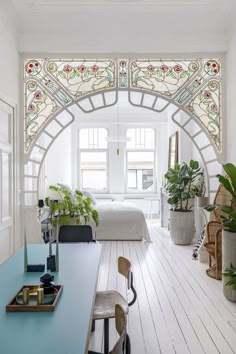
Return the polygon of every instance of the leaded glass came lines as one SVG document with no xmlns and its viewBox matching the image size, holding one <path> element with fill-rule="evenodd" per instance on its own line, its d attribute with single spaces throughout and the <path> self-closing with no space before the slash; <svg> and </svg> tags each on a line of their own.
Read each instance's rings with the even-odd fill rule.
<svg viewBox="0 0 236 354">
<path fill-rule="evenodd" d="M 29 151 L 39 133 L 43 128 L 60 110 L 69 106 L 84 97 L 94 93 L 112 90 L 123 89 L 148 92 L 161 96 L 189 113 L 204 127 L 219 153 L 222 153 L 222 118 L 221 95 L 221 62 L 217 59 L 186 59 L 182 60 L 178 59 L 137 60 L 119 59 L 115 60 L 103 59 L 96 60 L 80 59 L 29 59 L 24 63 L 25 85 L 25 152 Z"/>
</svg>

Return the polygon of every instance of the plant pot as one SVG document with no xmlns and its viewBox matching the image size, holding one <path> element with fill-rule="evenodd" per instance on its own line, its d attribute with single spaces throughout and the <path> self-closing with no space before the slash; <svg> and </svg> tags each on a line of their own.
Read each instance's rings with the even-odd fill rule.
<svg viewBox="0 0 236 354">
<path fill-rule="evenodd" d="M 198 208 L 202 208 L 207 205 L 209 204 L 209 197 L 197 197 L 197 206 Z"/>
<path fill-rule="evenodd" d="M 194 215 L 193 211 L 181 212 L 183 211 L 170 211 L 170 232 L 171 238 L 174 243 L 178 245 L 187 245 L 191 244 L 192 241 L 194 236 Z"/>
<path fill-rule="evenodd" d="M 236 267 L 236 233 L 223 230 L 222 237 L 222 267 L 224 272 L 225 268 L 231 268 L 231 263 L 235 269 Z M 235 290 L 230 286 L 225 284 L 229 281 L 228 277 L 223 277 L 223 293 L 227 300 L 231 301 L 236 302 L 236 290 Z"/>
</svg>

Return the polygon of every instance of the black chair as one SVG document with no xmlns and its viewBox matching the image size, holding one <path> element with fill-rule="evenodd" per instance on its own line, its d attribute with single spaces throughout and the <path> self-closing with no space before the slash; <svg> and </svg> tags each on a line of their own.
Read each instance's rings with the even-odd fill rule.
<svg viewBox="0 0 236 354">
<path fill-rule="evenodd" d="M 59 242 L 64 243 L 83 242 L 95 242 L 95 240 L 93 240 L 93 236 L 92 227 L 89 225 L 63 225 L 60 227 L 59 234 Z"/>
<path fill-rule="evenodd" d="M 129 337 L 126 330 L 127 324 L 127 319 L 126 314 L 123 308 L 118 304 L 116 304 L 114 309 L 115 315 L 115 319 L 116 329 L 119 335 L 119 338 L 116 343 L 112 350 L 109 354 L 131 354 L 131 346 Z M 103 354 L 92 351 L 88 351 L 88 354 Z"/>
</svg>

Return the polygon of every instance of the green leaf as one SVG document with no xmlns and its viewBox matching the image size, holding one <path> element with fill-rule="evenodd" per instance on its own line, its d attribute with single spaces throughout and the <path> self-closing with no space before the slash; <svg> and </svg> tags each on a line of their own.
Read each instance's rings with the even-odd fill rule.
<svg viewBox="0 0 236 354">
<path fill-rule="evenodd" d="M 221 175 L 219 175 L 215 176 L 219 179 L 219 181 L 230 194 L 235 198 L 236 198 L 236 194 L 234 189 L 232 187 L 229 180 L 225 177 Z"/>
<path fill-rule="evenodd" d="M 187 74 L 187 72 L 186 71 L 182 71 L 180 75 L 180 78 L 184 78 Z"/>
<path fill-rule="evenodd" d="M 232 165 L 234 164 L 228 163 L 223 165 L 224 170 L 229 178 L 230 178 L 231 183 L 235 191 L 236 191 L 236 166 Z"/>
<path fill-rule="evenodd" d="M 190 167 L 195 170 L 199 168 L 199 163 L 197 161 L 191 160 L 190 161 Z"/>
</svg>

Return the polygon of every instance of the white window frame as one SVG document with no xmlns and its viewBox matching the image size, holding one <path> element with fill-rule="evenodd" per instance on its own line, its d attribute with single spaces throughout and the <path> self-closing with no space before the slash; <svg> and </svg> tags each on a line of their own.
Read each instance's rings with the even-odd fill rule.
<svg viewBox="0 0 236 354">
<path fill-rule="evenodd" d="M 156 138 L 157 140 L 156 133 L 156 129 L 152 127 L 146 126 L 141 126 L 143 127 L 137 126 L 133 126 L 131 127 L 127 127 L 125 133 L 126 138 L 127 136 L 127 131 L 130 129 L 152 129 L 154 134 L 154 146 L 152 149 L 148 148 L 147 149 L 143 148 L 127 148 L 127 144 L 126 143 L 125 150 L 125 167 L 126 165 L 125 172 L 125 189 L 126 193 L 135 194 L 152 194 L 157 192 L 157 184 L 156 179 L 157 181 L 155 170 L 156 172 L 156 161 L 157 157 L 156 148 L 157 143 Z M 147 190 L 129 189 L 128 186 L 128 153 L 130 152 L 153 152 L 154 156 L 153 178 L 153 189 L 151 190 Z"/>
<path fill-rule="evenodd" d="M 101 190 L 99 189 L 92 189 L 90 190 L 91 192 L 96 194 L 107 193 L 109 192 L 109 144 L 107 144 L 107 148 L 80 148 L 80 140 L 78 143 L 78 176 L 79 182 L 78 180 L 79 189 L 83 189 L 82 182 L 82 178 L 81 159 L 81 153 L 104 152 L 106 153 L 106 188 Z M 78 129 L 78 138 L 80 135 L 80 131 L 84 129 L 105 129 L 108 137 L 109 132 L 107 128 L 105 127 L 99 127 L 95 126 L 93 127 L 89 126 L 91 127 L 82 127 Z"/>
</svg>

